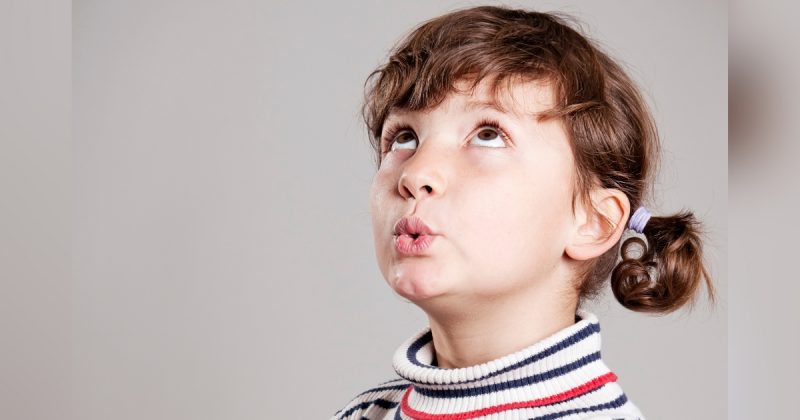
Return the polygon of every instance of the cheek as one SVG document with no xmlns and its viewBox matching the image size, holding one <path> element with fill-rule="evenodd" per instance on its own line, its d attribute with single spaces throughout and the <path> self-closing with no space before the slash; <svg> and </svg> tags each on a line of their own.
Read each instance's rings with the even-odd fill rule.
<svg viewBox="0 0 800 420">
<path fill-rule="evenodd" d="M 563 252 L 561 248 L 564 231 L 563 224 L 565 196 L 559 185 L 530 182 L 521 182 L 516 176 L 473 187 L 474 194 L 469 194 L 470 200 L 461 208 L 473 210 L 460 212 L 458 224 L 463 233 L 463 238 L 469 254 L 467 260 L 472 267 L 471 271 L 486 279 L 505 282 L 515 279 L 522 279 L 552 270 Z"/>
<path fill-rule="evenodd" d="M 391 218 L 396 216 L 391 213 L 389 206 L 392 192 L 389 178 L 386 174 L 379 171 L 374 178 L 369 193 L 369 203 L 370 213 L 376 257 L 380 269 L 383 271 L 391 252 L 392 239 L 391 230 L 393 222 Z"/>
<path fill-rule="evenodd" d="M 391 222 L 387 219 L 395 215 L 389 214 L 392 197 L 394 191 L 391 186 L 393 183 L 390 178 L 391 174 L 379 171 L 373 179 L 369 193 L 369 201 L 370 213 L 372 220 L 373 228 L 376 233 L 381 231 L 386 227 L 385 224 Z"/>
</svg>

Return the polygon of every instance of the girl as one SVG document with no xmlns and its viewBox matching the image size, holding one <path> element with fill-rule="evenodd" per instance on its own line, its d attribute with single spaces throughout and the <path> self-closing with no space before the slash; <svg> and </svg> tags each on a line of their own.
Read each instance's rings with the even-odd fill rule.
<svg viewBox="0 0 800 420">
<path fill-rule="evenodd" d="M 608 278 L 615 297 L 626 309 L 665 314 L 693 301 L 703 281 L 713 302 L 714 290 L 703 260 L 699 223 L 689 211 L 666 217 L 652 216 L 642 203 L 656 171 L 659 143 L 654 122 L 636 86 L 618 64 L 566 23 L 560 15 L 489 6 L 458 10 L 423 23 L 396 47 L 387 63 L 370 74 L 363 112 L 378 166 L 371 190 L 371 213 L 378 265 L 390 288 L 426 312 L 430 325 L 401 345 L 392 361 L 398 376 L 356 396 L 334 415 L 333 419 L 464 419 L 473 418 L 534 419 L 644 419 L 644 415 L 622 390 L 615 375 L 601 358 L 599 320 L 582 305 L 600 294 Z M 629 238 L 619 245 L 627 228 Z"/>
</svg>

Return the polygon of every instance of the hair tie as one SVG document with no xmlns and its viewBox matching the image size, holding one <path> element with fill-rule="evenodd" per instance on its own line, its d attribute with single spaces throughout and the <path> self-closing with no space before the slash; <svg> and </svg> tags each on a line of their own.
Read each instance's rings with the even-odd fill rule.
<svg viewBox="0 0 800 420">
<path fill-rule="evenodd" d="M 642 233 L 645 226 L 649 220 L 651 216 L 650 212 L 643 206 L 640 206 L 634 213 L 631 217 L 629 223 L 629 228 L 639 233 Z"/>
</svg>

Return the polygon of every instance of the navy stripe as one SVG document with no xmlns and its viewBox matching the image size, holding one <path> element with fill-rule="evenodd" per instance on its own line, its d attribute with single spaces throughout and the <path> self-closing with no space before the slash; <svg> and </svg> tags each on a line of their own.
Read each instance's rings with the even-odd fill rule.
<svg viewBox="0 0 800 420">
<path fill-rule="evenodd" d="M 592 335 L 600 332 L 600 327 L 599 323 L 592 323 L 570 336 L 548 348 L 521 361 L 489 374 L 470 380 L 455 382 L 451 384 L 462 384 L 487 379 L 532 363 L 551 355 L 566 348 L 574 345 Z M 444 369 L 442 368 L 422 363 L 417 359 L 416 355 L 418 351 L 432 340 L 432 332 L 429 331 L 411 344 L 407 351 L 407 359 L 413 364 L 422 367 L 433 369 Z"/>
<path fill-rule="evenodd" d="M 591 324 L 562 341 L 538 353 L 500 370 L 489 374 L 484 378 L 490 378 L 535 362 L 543 358 L 551 355 L 568 347 L 572 346 L 594 334 L 599 334 L 600 330 L 599 324 Z"/>
<path fill-rule="evenodd" d="M 452 398 L 476 396 L 529 385 L 561 376 L 580 368 L 592 362 L 600 359 L 600 352 L 597 351 L 568 364 L 545 372 L 518 379 L 478 387 L 451 389 L 432 389 L 420 387 L 414 387 L 414 391 L 422 395 L 434 398 Z"/>
<path fill-rule="evenodd" d="M 417 360 L 416 354 L 423 346 L 432 341 L 432 330 L 428 330 L 428 331 L 412 343 L 407 350 L 407 354 L 406 354 L 408 361 L 415 365 L 423 367 L 429 367 L 432 369 L 442 369 L 437 366 L 430 366 L 422 363 Z"/>
<path fill-rule="evenodd" d="M 404 390 L 411 384 L 407 383 L 403 383 L 405 384 L 386 386 L 382 386 L 370 389 L 366 391 L 360 393 L 351 399 L 351 401 L 363 395 L 373 392 L 379 391 L 398 390 Z"/>
<path fill-rule="evenodd" d="M 393 408 L 399 404 L 399 402 L 387 400 L 385 399 L 378 399 L 374 401 L 375 405 L 385 409 L 389 409 Z"/>
<path fill-rule="evenodd" d="M 576 413 L 580 412 L 599 411 L 609 409 L 617 408 L 623 405 L 628 401 L 627 396 L 623 393 L 617 398 L 609 402 L 596 405 L 585 408 L 577 408 L 549 414 L 529 419 L 530 420 L 551 420 L 556 419 Z"/>
<path fill-rule="evenodd" d="M 365 409 L 369 407 L 374 404 L 379 407 L 386 409 L 390 409 L 396 407 L 400 403 L 393 401 L 388 400 L 381 398 L 371 401 L 363 402 L 349 409 L 345 412 L 338 418 L 342 419 L 346 418 L 357 410 Z"/>
<path fill-rule="evenodd" d="M 390 383 L 402 381 L 405 381 L 405 379 L 401 378 L 398 378 L 394 379 L 379 383 L 378 386 L 382 386 Z"/>
</svg>

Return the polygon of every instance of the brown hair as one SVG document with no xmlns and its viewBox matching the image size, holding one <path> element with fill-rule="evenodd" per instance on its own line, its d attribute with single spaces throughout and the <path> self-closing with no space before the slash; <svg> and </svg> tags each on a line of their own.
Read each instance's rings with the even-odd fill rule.
<svg viewBox="0 0 800 420">
<path fill-rule="evenodd" d="M 618 64 L 586 37 L 568 24 L 573 18 L 562 13 L 545 13 L 494 6 L 481 6 L 454 11 L 421 23 L 394 48 L 387 62 L 368 75 L 365 85 L 365 100 L 362 111 L 378 166 L 381 162 L 380 140 L 384 122 L 392 109 L 416 111 L 434 108 L 456 89 L 455 82 L 462 80 L 472 81 L 472 90 L 484 77 L 490 79 L 492 92 L 496 95 L 503 81 L 508 87 L 512 80 L 538 80 L 547 82 L 553 87 L 556 105 L 551 109 L 537 115 L 539 121 L 561 117 L 571 143 L 576 169 L 572 209 L 578 197 L 589 209 L 595 209 L 588 194 L 593 187 L 615 188 L 625 193 L 630 201 L 631 213 L 641 205 L 655 174 L 660 152 L 658 133 L 647 105 L 633 82 Z M 652 216 L 643 231 L 646 243 L 636 236 L 616 244 L 600 257 L 584 262 L 575 285 L 581 303 L 598 295 L 610 273 L 613 295 L 624 307 L 641 312 L 668 313 L 693 300 L 701 283 L 705 280 L 710 298 L 714 302 L 714 289 L 703 258 L 700 224 L 689 211 L 667 217 Z M 645 251 L 631 257 L 630 248 L 638 243 Z"/>
</svg>

